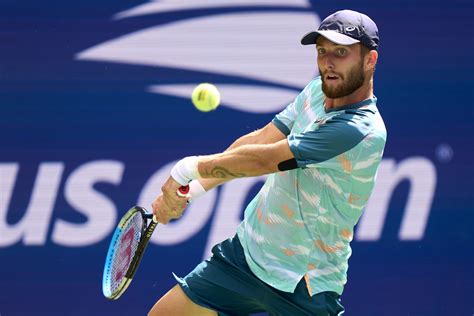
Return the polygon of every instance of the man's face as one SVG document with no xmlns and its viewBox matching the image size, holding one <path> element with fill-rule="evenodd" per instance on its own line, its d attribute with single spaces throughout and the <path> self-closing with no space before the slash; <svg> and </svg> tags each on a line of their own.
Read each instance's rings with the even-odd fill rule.
<svg viewBox="0 0 474 316">
<path fill-rule="evenodd" d="M 322 80 L 322 90 L 327 97 L 333 99 L 344 97 L 351 94 L 363 85 L 366 77 L 364 70 L 364 60 L 361 54 L 361 49 L 360 44 L 355 44 L 347 46 L 335 44 L 322 36 L 319 36 L 316 45 L 318 56 L 317 60 L 320 73 Z"/>
</svg>

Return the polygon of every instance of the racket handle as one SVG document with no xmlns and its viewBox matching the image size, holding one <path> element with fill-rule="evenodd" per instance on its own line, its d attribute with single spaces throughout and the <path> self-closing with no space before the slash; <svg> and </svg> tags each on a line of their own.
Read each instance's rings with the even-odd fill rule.
<svg viewBox="0 0 474 316">
<path fill-rule="evenodd" d="M 177 195 L 181 197 L 187 197 L 188 194 L 190 190 L 189 185 L 185 185 L 187 186 L 181 186 L 177 191 Z M 157 223 L 158 221 L 158 220 L 154 214 L 146 214 L 145 217 L 149 218 L 151 217 L 154 222 Z"/>
<path fill-rule="evenodd" d="M 188 194 L 190 190 L 190 189 L 189 185 L 185 185 L 187 186 L 181 186 L 177 191 L 177 195 L 181 197 L 186 197 Z"/>
</svg>

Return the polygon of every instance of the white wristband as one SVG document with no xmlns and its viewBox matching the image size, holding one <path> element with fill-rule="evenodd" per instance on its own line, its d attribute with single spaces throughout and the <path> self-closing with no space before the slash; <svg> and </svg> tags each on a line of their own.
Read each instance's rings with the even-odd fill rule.
<svg viewBox="0 0 474 316">
<path fill-rule="evenodd" d="M 191 180 L 196 179 L 200 177 L 198 169 L 198 156 L 191 156 L 182 159 L 175 165 L 171 171 L 171 177 L 176 181 L 183 186 L 188 185 Z"/>
<path fill-rule="evenodd" d="M 188 193 L 190 197 L 188 200 L 190 202 L 194 201 L 197 198 L 205 194 L 207 192 L 206 191 L 199 181 L 195 179 L 189 183 L 189 189 L 190 187 L 189 193 Z"/>
</svg>

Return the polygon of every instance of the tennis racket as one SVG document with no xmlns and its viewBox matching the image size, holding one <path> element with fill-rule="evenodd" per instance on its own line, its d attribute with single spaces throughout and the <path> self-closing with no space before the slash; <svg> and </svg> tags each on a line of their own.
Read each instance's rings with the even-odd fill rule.
<svg viewBox="0 0 474 316">
<path fill-rule="evenodd" d="M 105 297 L 111 300 L 116 300 L 123 294 L 130 284 L 136 272 L 149 241 L 158 223 L 156 218 L 144 208 L 139 206 L 134 206 L 123 216 L 117 226 L 108 249 L 103 273 L 102 286 L 103 293 Z M 189 191 L 189 186 L 181 186 L 176 193 L 180 196 L 186 196 Z"/>
</svg>

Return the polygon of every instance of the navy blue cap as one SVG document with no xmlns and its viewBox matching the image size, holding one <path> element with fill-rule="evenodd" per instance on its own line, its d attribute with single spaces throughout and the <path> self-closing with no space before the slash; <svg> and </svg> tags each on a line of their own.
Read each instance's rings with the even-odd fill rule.
<svg viewBox="0 0 474 316">
<path fill-rule="evenodd" d="M 306 45 L 314 45 L 317 39 L 320 35 L 337 44 L 344 45 L 351 45 L 356 43 L 360 43 L 372 50 L 377 50 L 379 45 L 379 38 L 378 29 L 374 21 L 364 14 L 350 10 L 342 10 L 330 15 L 322 21 L 317 31 L 313 31 L 306 34 L 301 40 L 301 44 Z"/>
</svg>

